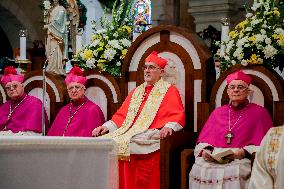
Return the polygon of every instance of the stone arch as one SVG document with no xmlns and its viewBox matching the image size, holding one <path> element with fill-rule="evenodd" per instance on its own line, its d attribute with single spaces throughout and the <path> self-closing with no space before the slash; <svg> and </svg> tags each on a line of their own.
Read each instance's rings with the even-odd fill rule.
<svg viewBox="0 0 284 189">
<path fill-rule="evenodd" d="M 39 7 L 39 2 L 30 0 L 22 1 L 11 0 L 9 1 L 0 1 L 0 5 L 2 14 L 4 10 L 4 16 L 0 16 L 2 17 L 0 24 L 0 27 L 2 27 L 8 38 L 13 48 L 19 47 L 18 31 L 24 28 L 28 30 L 27 46 L 30 47 L 32 46 L 32 41 L 42 39 L 43 33 L 41 21 L 41 11 Z"/>
<path fill-rule="evenodd" d="M 121 96 L 120 88 L 116 79 L 109 74 L 105 73 L 101 73 L 97 71 L 93 70 L 89 70 L 91 71 L 86 71 L 85 74 L 87 78 L 86 89 L 86 96 L 91 100 L 101 107 L 102 110 L 106 119 L 109 120 L 121 104 L 122 99 Z"/>
<path fill-rule="evenodd" d="M 237 70 L 241 69 L 247 74 L 251 76 L 253 80 L 251 84 L 254 89 L 256 94 L 252 94 L 257 98 L 264 98 L 255 101 L 252 98 L 252 102 L 259 103 L 260 101 L 259 105 L 266 107 L 272 116 L 274 112 L 273 106 L 274 102 L 284 101 L 284 81 L 277 73 L 262 66 L 249 66 L 245 67 L 236 65 L 222 74 L 213 87 L 211 94 L 211 100 L 210 105 L 211 109 L 215 108 L 228 103 L 229 99 L 226 90 L 226 83 L 225 78 L 231 73 Z"/>
</svg>

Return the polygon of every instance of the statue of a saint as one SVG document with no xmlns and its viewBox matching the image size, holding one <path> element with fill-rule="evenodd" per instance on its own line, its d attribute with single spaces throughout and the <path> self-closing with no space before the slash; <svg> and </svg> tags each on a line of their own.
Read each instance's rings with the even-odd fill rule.
<svg viewBox="0 0 284 189">
<path fill-rule="evenodd" d="M 61 5 L 60 6 L 59 0 L 53 0 L 53 6 L 49 13 L 48 20 L 48 24 L 45 25 L 44 28 L 47 29 L 46 50 L 46 56 L 48 60 L 47 72 L 53 73 L 61 75 L 65 75 L 64 67 L 65 61 L 66 60 L 67 60 L 68 41 L 67 18 L 67 13 L 65 8 Z"/>
</svg>

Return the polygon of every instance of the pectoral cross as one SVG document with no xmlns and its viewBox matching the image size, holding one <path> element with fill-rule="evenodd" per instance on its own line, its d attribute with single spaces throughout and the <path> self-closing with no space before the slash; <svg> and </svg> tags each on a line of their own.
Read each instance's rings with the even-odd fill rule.
<svg viewBox="0 0 284 189">
<path fill-rule="evenodd" d="M 227 144 L 231 144 L 231 140 L 234 136 L 231 131 L 227 131 L 229 132 L 225 135 L 225 137 L 227 140 Z"/>
</svg>

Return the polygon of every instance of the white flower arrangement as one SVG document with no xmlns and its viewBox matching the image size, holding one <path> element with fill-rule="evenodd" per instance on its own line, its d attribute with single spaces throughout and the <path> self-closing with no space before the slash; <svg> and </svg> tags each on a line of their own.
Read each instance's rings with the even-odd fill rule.
<svg viewBox="0 0 284 189">
<path fill-rule="evenodd" d="M 130 10 L 132 6 L 133 1 L 126 3 L 122 0 L 118 8 L 115 2 L 112 12 L 112 20 L 109 20 L 105 15 L 100 19 L 100 23 L 103 29 L 97 30 L 96 27 L 96 23 L 94 20 L 92 25 L 93 27 L 94 33 L 92 36 L 90 43 L 85 46 L 82 50 L 73 56 L 73 60 L 77 62 L 80 67 L 84 69 L 96 69 L 107 72 L 114 76 L 121 76 L 121 67 L 126 54 L 129 47 L 131 46 L 132 42 L 130 38 L 132 30 L 130 26 L 131 26 L 133 22 L 130 18 Z"/>
<path fill-rule="evenodd" d="M 246 19 L 238 24 L 229 34 L 228 40 L 223 43 L 225 46 L 225 50 L 222 54 L 219 49 L 217 54 L 220 58 L 221 66 L 222 71 L 226 70 L 233 65 L 237 64 L 241 64 L 244 66 L 256 64 L 261 64 L 265 66 L 270 68 L 274 68 L 278 67 L 280 63 L 277 59 L 284 56 L 284 32 L 283 28 L 284 24 L 283 19 L 283 10 L 279 9 L 279 6 L 283 5 L 283 2 L 278 3 L 278 1 L 274 0 L 254 0 L 252 7 L 246 15 Z"/>
</svg>

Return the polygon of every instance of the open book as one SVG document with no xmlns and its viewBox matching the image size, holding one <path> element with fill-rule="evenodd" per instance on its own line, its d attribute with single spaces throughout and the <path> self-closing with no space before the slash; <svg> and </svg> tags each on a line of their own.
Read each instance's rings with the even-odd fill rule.
<svg viewBox="0 0 284 189">
<path fill-rule="evenodd" d="M 224 151 L 223 152 L 215 153 L 208 150 L 205 150 L 217 163 L 224 164 L 231 162 L 233 160 L 232 155 L 235 153 L 230 149 Z"/>
</svg>

